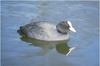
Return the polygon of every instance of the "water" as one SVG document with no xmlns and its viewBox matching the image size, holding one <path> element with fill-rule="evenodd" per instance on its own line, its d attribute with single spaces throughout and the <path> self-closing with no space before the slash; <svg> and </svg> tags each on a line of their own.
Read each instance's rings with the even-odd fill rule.
<svg viewBox="0 0 100 66">
<path fill-rule="evenodd" d="M 51 2 L 45 1 L 40 2 L 38 1 L 8 1 L 6 2 L 2 1 L 1 4 L 1 8 L 2 30 L 2 66 L 99 66 L 98 55 L 99 57 L 98 49 L 99 43 L 98 31 L 99 23 L 99 11 L 98 2 L 94 1 L 95 2 L 83 1 L 61 1 L 62 2 L 58 1 Z M 30 39 L 26 37 L 21 37 L 17 32 L 20 26 L 24 25 L 28 23 L 32 20 L 36 21 L 41 20 L 49 21 L 55 24 L 56 24 L 61 21 L 66 20 L 66 19 L 71 20 L 75 28 L 77 31 L 77 33 L 71 33 L 70 35 L 70 39 L 69 41 L 59 42 L 46 42 L 35 40 Z M 75 48 L 67 57 L 66 55 L 71 47 L 75 47 Z"/>
</svg>

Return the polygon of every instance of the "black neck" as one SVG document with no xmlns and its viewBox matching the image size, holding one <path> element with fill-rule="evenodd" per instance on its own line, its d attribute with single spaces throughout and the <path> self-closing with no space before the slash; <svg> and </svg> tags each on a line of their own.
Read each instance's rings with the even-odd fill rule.
<svg viewBox="0 0 100 66">
<path fill-rule="evenodd" d="M 60 30 L 56 30 L 60 33 L 63 34 L 68 34 L 68 32 L 61 32 Z"/>
</svg>

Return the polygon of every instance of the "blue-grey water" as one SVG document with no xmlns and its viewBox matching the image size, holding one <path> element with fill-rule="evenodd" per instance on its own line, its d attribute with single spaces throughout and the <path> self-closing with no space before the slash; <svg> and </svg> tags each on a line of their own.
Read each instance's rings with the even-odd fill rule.
<svg viewBox="0 0 100 66">
<path fill-rule="evenodd" d="M 2 66 L 99 66 L 99 59 L 98 61 L 99 52 L 98 54 L 99 38 L 98 34 L 99 26 L 99 11 L 98 2 L 96 1 L 51 1 L 53 2 L 45 1 L 5 1 L 7 2 L 2 1 L 1 4 L 1 19 L 2 25 L 1 23 L 2 32 L 1 36 L 2 36 L 2 57 L 1 55 Z M 76 33 L 70 33 L 70 40 L 65 42 L 57 42 L 59 43 L 51 42 L 45 42 L 34 40 L 29 39 L 24 37 L 21 37 L 17 32 L 20 26 L 30 23 L 31 20 L 36 21 L 49 21 L 55 24 L 59 23 L 61 21 L 66 20 L 66 19 L 71 21 L 77 31 Z M 72 48 L 70 47 L 75 47 L 75 48 L 67 57 L 66 55 L 68 52 L 69 48 Z"/>
</svg>

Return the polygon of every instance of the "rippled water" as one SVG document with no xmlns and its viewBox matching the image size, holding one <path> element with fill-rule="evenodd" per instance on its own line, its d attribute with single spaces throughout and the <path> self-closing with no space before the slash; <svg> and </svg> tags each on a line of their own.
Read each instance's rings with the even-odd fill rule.
<svg viewBox="0 0 100 66">
<path fill-rule="evenodd" d="M 1 4 L 1 8 L 2 30 L 2 66 L 99 66 L 98 57 L 98 48 L 99 42 L 98 44 L 99 39 L 98 35 L 99 19 L 98 11 L 99 12 L 98 2 L 94 1 L 93 2 L 85 1 L 56 1 L 52 2 L 46 1 L 13 1 L 8 1 L 6 2 L 2 1 Z M 57 42 L 46 42 L 35 40 L 30 39 L 26 37 L 21 37 L 17 32 L 17 31 L 21 25 L 24 25 L 28 23 L 32 20 L 37 21 L 46 20 L 44 21 L 49 21 L 55 24 L 56 24 L 61 21 L 65 20 L 66 19 L 71 20 L 73 24 L 77 31 L 77 33 L 71 33 L 70 35 L 70 39 L 69 41 Z M 66 55 L 71 47 L 75 47 L 75 48 L 68 56 Z"/>
</svg>

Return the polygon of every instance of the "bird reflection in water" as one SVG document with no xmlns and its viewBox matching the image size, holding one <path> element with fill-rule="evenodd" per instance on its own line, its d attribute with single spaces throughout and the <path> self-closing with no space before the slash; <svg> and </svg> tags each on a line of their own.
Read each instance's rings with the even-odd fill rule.
<svg viewBox="0 0 100 66">
<path fill-rule="evenodd" d="M 48 53 L 50 50 L 55 49 L 56 49 L 57 52 L 64 55 L 68 56 L 71 52 L 74 48 L 75 50 L 75 47 L 69 47 L 68 45 L 68 41 L 70 40 L 58 41 L 46 41 L 34 39 L 21 34 L 19 35 L 21 35 L 20 39 L 25 42 L 30 43 L 29 45 L 36 46 L 34 47 L 39 47 L 45 50 L 43 51 L 46 53 Z"/>
</svg>

